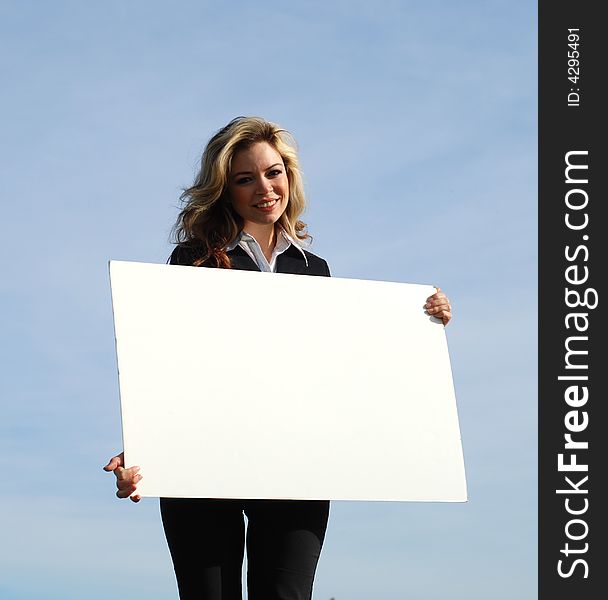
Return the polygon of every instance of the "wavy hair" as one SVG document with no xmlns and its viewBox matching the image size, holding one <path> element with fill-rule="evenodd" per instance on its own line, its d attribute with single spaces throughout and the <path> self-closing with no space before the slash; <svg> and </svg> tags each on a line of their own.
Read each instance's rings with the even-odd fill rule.
<svg viewBox="0 0 608 600">
<path fill-rule="evenodd" d="M 192 186 L 183 190 L 180 199 L 183 205 L 173 229 L 175 243 L 191 246 L 202 246 L 202 256 L 193 263 L 198 267 L 204 263 L 219 267 L 230 268 L 230 261 L 225 249 L 238 235 L 244 225 L 243 220 L 232 208 L 228 195 L 228 183 L 232 160 L 236 153 L 259 142 L 268 142 L 281 156 L 285 167 L 289 185 L 288 203 L 278 222 L 293 238 L 303 240 L 311 237 L 306 231 L 306 224 L 299 219 L 306 206 L 305 198 L 295 139 L 288 131 L 259 117 L 240 117 L 235 118 L 211 137 L 204 150 L 199 171 Z"/>
</svg>

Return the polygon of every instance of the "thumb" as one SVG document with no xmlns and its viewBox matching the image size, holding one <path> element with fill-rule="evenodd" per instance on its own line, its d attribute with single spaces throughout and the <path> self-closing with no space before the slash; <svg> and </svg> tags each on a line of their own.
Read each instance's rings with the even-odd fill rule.
<svg viewBox="0 0 608 600">
<path fill-rule="evenodd" d="M 107 465 L 103 466 L 103 470 L 107 472 L 113 471 L 119 467 L 123 465 L 123 460 L 124 452 L 119 455 L 115 456 L 111 458 Z"/>
</svg>

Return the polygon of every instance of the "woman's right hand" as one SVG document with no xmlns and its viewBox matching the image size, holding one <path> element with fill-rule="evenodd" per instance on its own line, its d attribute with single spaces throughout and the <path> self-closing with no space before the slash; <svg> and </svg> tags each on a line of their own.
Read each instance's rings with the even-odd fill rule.
<svg viewBox="0 0 608 600">
<path fill-rule="evenodd" d="M 107 465 L 102 468 L 107 472 L 114 472 L 116 479 L 116 483 L 118 490 L 115 495 L 119 498 L 125 498 L 129 497 L 133 502 L 139 502 L 141 497 L 135 493 L 137 484 L 142 478 L 138 473 L 141 467 L 135 466 L 125 469 L 124 466 L 124 452 L 121 452 L 120 454 L 111 458 Z"/>
</svg>

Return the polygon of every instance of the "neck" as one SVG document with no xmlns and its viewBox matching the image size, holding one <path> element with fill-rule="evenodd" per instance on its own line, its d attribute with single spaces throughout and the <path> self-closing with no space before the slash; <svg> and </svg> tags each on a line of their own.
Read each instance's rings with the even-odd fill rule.
<svg viewBox="0 0 608 600">
<path fill-rule="evenodd" d="M 263 225 L 249 222 L 246 222 L 242 230 L 254 237 L 260 246 L 265 257 L 270 260 L 276 241 L 276 233 L 274 224 Z"/>
</svg>

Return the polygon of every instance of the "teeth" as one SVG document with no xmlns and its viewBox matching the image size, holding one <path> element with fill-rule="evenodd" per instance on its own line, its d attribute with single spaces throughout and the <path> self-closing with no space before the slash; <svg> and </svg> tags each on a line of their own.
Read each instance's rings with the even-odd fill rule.
<svg viewBox="0 0 608 600">
<path fill-rule="evenodd" d="M 273 200 L 257 204 L 256 206 L 262 208 L 268 207 L 273 205 L 276 201 L 276 200 L 277 199 Z"/>
</svg>

